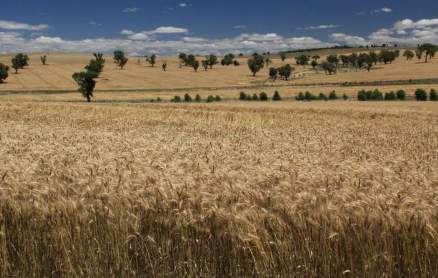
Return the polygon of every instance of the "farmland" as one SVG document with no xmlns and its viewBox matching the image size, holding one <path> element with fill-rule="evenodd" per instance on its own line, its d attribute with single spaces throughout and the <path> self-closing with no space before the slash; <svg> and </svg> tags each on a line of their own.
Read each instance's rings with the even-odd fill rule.
<svg viewBox="0 0 438 278">
<path fill-rule="evenodd" d="M 288 102 L 271 103 L 239 102 L 208 104 L 108 104 L 15 102 L 2 100 L 0 104 L 1 139 L 0 152 L 0 277 L 7 277 L 297 277 L 437 277 L 437 195 L 438 132 L 436 104 L 431 102 Z"/>
<path fill-rule="evenodd" d="M 438 277 L 438 171 L 438 118 L 437 101 L 415 102 L 413 96 L 416 89 L 437 89 L 436 78 L 437 58 L 427 62 L 399 58 L 391 64 L 377 64 L 370 72 L 340 67 L 338 74 L 328 75 L 298 65 L 290 81 L 269 81 L 266 67 L 253 77 L 246 64 L 247 57 L 239 57 L 240 67 L 216 65 L 207 71 L 180 66 L 177 57 L 158 57 L 155 67 L 150 67 L 143 58 L 132 57 L 124 69 L 117 68 L 108 54 L 104 70 L 98 79 L 92 102 L 86 103 L 72 77 L 73 72 L 81 71 L 93 56 L 88 54 L 50 53 L 45 67 L 39 61 L 40 54 L 30 54 L 30 65 L 10 76 L 0 87 L 0 277 Z M 409 97 L 404 101 L 356 101 L 357 92 L 362 89 L 389 92 L 404 89 Z M 298 92 L 328 93 L 336 90 L 339 100 L 323 101 L 295 101 Z M 266 92 L 271 100 L 275 90 L 279 91 L 283 101 L 238 101 L 241 90 L 250 96 Z M 202 102 L 170 103 L 171 98 L 185 94 L 201 96 Z M 283 63 L 277 56 L 271 55 L 274 67 L 295 62 L 290 55 Z M 221 102 L 205 103 L 209 95 L 223 97 Z M 0 63 L 9 63 L 11 55 L 0 55 Z M 161 69 L 162 59 L 169 64 L 166 72 Z M 323 50 L 321 59 L 332 53 Z M 349 49 L 335 52 L 349 54 Z M 343 93 L 350 99 L 341 100 Z"/>
</svg>

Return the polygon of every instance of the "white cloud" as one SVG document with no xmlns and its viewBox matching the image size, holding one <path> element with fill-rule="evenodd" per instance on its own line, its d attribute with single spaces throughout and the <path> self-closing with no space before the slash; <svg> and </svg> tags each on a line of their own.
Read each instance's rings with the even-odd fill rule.
<svg viewBox="0 0 438 278">
<path fill-rule="evenodd" d="M 353 36 L 347 35 L 343 33 L 335 33 L 330 35 L 330 38 L 334 40 L 335 41 L 346 43 L 346 44 L 355 46 L 360 45 L 358 46 L 363 45 L 367 43 L 365 39 L 361 37 L 357 36 Z"/>
<path fill-rule="evenodd" d="M 322 29 L 330 29 L 342 27 L 341 25 L 319 25 L 317 26 L 311 26 L 303 28 L 303 29 L 307 30 Z"/>
<path fill-rule="evenodd" d="M 179 6 L 184 8 L 188 6 L 186 3 L 180 3 Z"/>
<path fill-rule="evenodd" d="M 160 27 L 151 32 L 151 33 L 158 34 L 169 34 L 184 33 L 188 33 L 188 30 L 184 28 L 180 28 L 174 27 L 168 26 L 170 27 Z"/>
<path fill-rule="evenodd" d="M 63 43 L 63 40 L 61 38 L 57 37 L 50 37 L 42 36 L 37 38 L 34 40 L 38 43 L 47 44 L 59 43 Z"/>
<path fill-rule="evenodd" d="M 237 25 L 232 27 L 234 29 L 245 29 L 248 27 L 244 25 Z"/>
<path fill-rule="evenodd" d="M 207 42 L 208 40 L 203 38 L 195 37 L 183 37 L 182 40 L 186 42 L 192 42 L 190 43 L 201 42 Z"/>
<path fill-rule="evenodd" d="M 13 30 L 24 30 L 39 31 L 44 30 L 50 28 L 50 26 L 45 24 L 31 25 L 25 23 L 21 23 L 12 21 L 8 21 L 0 20 L 0 29 Z"/>
<path fill-rule="evenodd" d="M 123 12 L 128 13 L 136 13 L 140 11 L 140 9 L 136 7 L 131 7 L 133 8 L 125 8 L 123 11 Z"/>
<path fill-rule="evenodd" d="M 389 13 L 393 11 L 393 9 L 385 7 L 381 8 L 381 11 L 384 12 Z"/>
<path fill-rule="evenodd" d="M 90 22 L 89 24 L 91 25 L 100 26 L 103 24 L 96 22 Z"/>
<path fill-rule="evenodd" d="M 127 37 L 130 39 L 135 40 L 144 40 L 148 39 L 148 36 L 146 34 L 140 33 L 136 33 L 138 34 L 134 34 Z"/>
<path fill-rule="evenodd" d="M 255 34 L 242 34 L 237 37 L 238 39 L 245 40 L 247 39 L 253 41 L 271 41 L 280 40 L 284 38 L 274 33 L 262 34 L 253 33 Z"/>
<path fill-rule="evenodd" d="M 123 29 L 120 33 L 124 35 L 132 35 L 135 33 L 133 31 L 124 29 L 124 31 Z"/>
</svg>

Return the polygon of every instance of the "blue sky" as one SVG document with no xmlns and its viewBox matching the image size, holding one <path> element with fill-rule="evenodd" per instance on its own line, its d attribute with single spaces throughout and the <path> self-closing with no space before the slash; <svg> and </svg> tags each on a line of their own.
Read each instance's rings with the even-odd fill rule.
<svg viewBox="0 0 438 278">
<path fill-rule="evenodd" d="M 15 0 L 3 2 L 0 11 L 0 53 L 62 51 L 75 52 L 112 51 L 120 48 L 128 53 L 147 54 L 151 53 L 164 54 L 172 54 L 182 51 L 202 54 L 208 52 L 220 54 L 228 52 L 250 53 L 254 51 L 275 51 L 341 44 L 360 45 L 375 43 L 404 44 L 415 44 L 425 42 L 438 43 L 438 0 L 415 1 L 411 0 L 363 1 L 331 0 L 311 1 L 290 1 L 281 0 L 261 1 L 255 0 L 233 1 L 180 0 L 180 1 L 145 0 L 105 1 L 65 0 Z"/>
</svg>

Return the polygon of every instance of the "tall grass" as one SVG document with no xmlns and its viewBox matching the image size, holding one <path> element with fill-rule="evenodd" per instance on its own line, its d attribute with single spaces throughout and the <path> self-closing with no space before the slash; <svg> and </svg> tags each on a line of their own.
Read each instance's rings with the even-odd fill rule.
<svg viewBox="0 0 438 278">
<path fill-rule="evenodd" d="M 165 104 L 113 105 L 0 103 L 0 277 L 438 277 L 437 161 L 438 127 L 435 120 L 438 113 L 433 103 L 409 103 L 397 102 L 373 103 L 343 102 L 329 103 L 274 103 L 241 102 L 212 105 Z"/>
</svg>

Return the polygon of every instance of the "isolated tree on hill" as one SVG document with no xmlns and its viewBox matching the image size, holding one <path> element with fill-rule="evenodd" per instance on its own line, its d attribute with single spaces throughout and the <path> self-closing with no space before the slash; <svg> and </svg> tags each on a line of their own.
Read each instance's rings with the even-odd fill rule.
<svg viewBox="0 0 438 278">
<path fill-rule="evenodd" d="M 9 75 L 8 73 L 9 69 L 9 66 L 5 65 L 1 63 L 0 64 L 0 84 L 4 82 L 3 81 L 7 79 Z"/>
<path fill-rule="evenodd" d="M 278 74 L 278 69 L 273 67 L 272 66 L 269 70 L 269 76 L 271 80 L 275 82 L 276 79 Z"/>
<path fill-rule="evenodd" d="M 116 63 L 119 68 L 120 66 L 121 70 L 127 64 L 128 60 L 128 59 L 125 55 L 123 51 L 122 51 L 119 50 L 114 52 L 114 63 Z"/>
<path fill-rule="evenodd" d="M 287 81 L 289 77 L 290 77 L 292 73 L 295 69 L 288 64 L 284 66 L 283 66 L 278 69 L 278 73 L 280 77 L 286 81 Z"/>
<path fill-rule="evenodd" d="M 302 54 L 304 55 L 300 55 L 296 57 L 295 56 L 296 64 L 298 65 L 302 65 L 304 68 L 306 64 L 307 66 L 309 62 L 309 60 L 310 60 L 308 55 L 306 55 Z"/>
<path fill-rule="evenodd" d="M 87 102 L 91 102 L 91 97 L 93 97 L 93 93 L 96 83 L 97 82 L 93 79 L 98 78 L 97 73 L 88 71 L 84 72 L 74 73 L 72 77 L 76 81 L 79 86 L 78 91 L 82 93 L 83 97 L 87 99 Z"/>
<path fill-rule="evenodd" d="M 151 66 L 151 67 L 155 67 L 154 66 L 156 62 L 156 55 L 155 54 L 151 55 L 151 56 L 147 58 L 147 60 Z"/>
<path fill-rule="evenodd" d="M 213 55 L 208 55 L 207 57 L 206 55 L 206 60 L 207 64 L 210 68 L 210 69 L 214 68 L 212 67 L 218 63 L 218 59 L 217 56 Z"/>
<path fill-rule="evenodd" d="M 209 70 L 208 69 L 208 67 L 209 65 L 207 60 L 202 60 L 202 65 L 205 71 Z"/>
<path fill-rule="evenodd" d="M 162 62 L 162 67 L 163 71 L 166 71 L 167 67 L 167 62 L 165 61 Z"/>
<path fill-rule="evenodd" d="M 403 54 L 404 58 L 405 56 L 407 60 L 411 60 L 414 56 L 415 58 L 415 54 L 410 50 L 405 50 Z"/>
<path fill-rule="evenodd" d="M 197 71 L 197 70 L 199 67 L 199 61 L 195 60 L 192 62 L 192 66 L 194 69 L 196 73 Z"/>
<path fill-rule="evenodd" d="M 381 61 L 385 64 L 392 63 L 396 58 L 396 53 L 393 51 L 388 50 L 384 49 L 386 50 L 382 50 L 379 55 L 380 56 L 379 59 Z"/>
<path fill-rule="evenodd" d="M 223 59 L 221 60 L 221 64 L 224 65 L 228 66 L 234 63 L 233 62 L 233 61 L 235 57 L 234 55 L 230 53 L 230 54 L 225 55 Z"/>
<path fill-rule="evenodd" d="M 15 57 L 19 63 L 19 68 L 22 69 L 26 66 L 28 66 L 28 61 L 30 60 L 28 56 L 28 55 L 21 53 L 20 53 L 15 56 Z"/>
<path fill-rule="evenodd" d="M 339 63 L 339 59 L 337 55 L 329 55 L 327 58 L 327 62 L 328 62 L 335 65 L 337 67 Z"/>
<path fill-rule="evenodd" d="M 255 76 L 257 72 L 261 70 L 264 66 L 264 61 L 263 56 L 260 55 L 256 55 L 247 61 L 249 69 L 250 69 L 253 74 L 253 76 Z"/>
<path fill-rule="evenodd" d="M 15 74 L 18 74 L 18 70 L 21 69 L 21 63 L 20 58 L 18 58 L 17 56 L 11 59 L 12 65 L 11 67 L 15 70 Z"/>
<path fill-rule="evenodd" d="M 285 52 L 279 52 L 279 55 L 282 61 L 284 62 L 285 61 L 287 57 Z"/>
<path fill-rule="evenodd" d="M 40 58 L 43 65 L 46 65 L 47 56 L 45 55 L 43 56 L 40 57 Z"/>
<path fill-rule="evenodd" d="M 418 48 L 418 52 L 424 53 L 425 55 L 425 63 L 429 62 L 428 61 L 428 58 L 429 56 L 431 60 L 435 55 L 438 50 L 438 46 L 430 43 L 426 43 L 421 45 Z"/>
<path fill-rule="evenodd" d="M 93 53 L 93 57 L 94 56 L 96 61 L 98 64 L 100 69 L 99 72 L 102 72 L 105 64 L 105 59 L 103 57 L 103 53 Z"/>
<path fill-rule="evenodd" d="M 316 61 L 321 58 L 320 55 L 313 55 L 312 58 L 315 62 Z"/>
<path fill-rule="evenodd" d="M 93 58 L 85 68 L 88 71 L 93 72 L 97 74 L 97 76 L 99 76 L 101 71 L 101 66 L 99 62 L 94 59 Z"/>
</svg>

